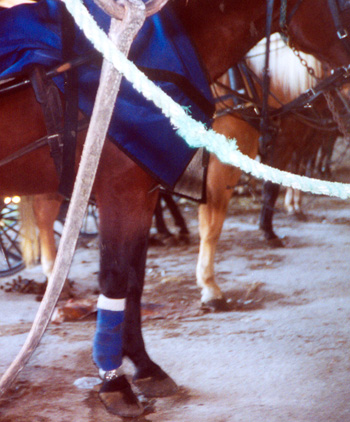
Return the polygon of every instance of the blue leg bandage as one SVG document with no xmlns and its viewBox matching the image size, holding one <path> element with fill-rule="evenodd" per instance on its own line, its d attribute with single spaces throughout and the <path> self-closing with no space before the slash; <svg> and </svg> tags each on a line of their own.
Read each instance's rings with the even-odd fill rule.
<svg viewBox="0 0 350 422">
<path fill-rule="evenodd" d="M 98 301 L 97 308 L 97 324 L 93 347 L 93 357 L 94 361 L 99 368 L 105 371 L 108 371 L 116 369 L 120 367 L 122 362 L 122 338 L 125 303 L 125 299 L 110 299 L 100 294 Z"/>
</svg>

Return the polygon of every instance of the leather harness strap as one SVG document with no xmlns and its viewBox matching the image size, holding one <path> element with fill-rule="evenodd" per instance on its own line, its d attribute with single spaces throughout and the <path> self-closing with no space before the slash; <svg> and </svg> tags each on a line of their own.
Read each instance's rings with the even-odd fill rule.
<svg viewBox="0 0 350 422">
<path fill-rule="evenodd" d="M 63 124 L 63 113 L 59 90 L 50 78 L 48 78 L 44 68 L 36 65 L 30 74 L 30 80 L 38 102 L 41 105 L 47 130 L 48 138 L 48 143 L 50 147 L 50 152 L 55 164 L 55 165 L 58 174 L 60 178 L 62 174 L 62 160 L 63 140 L 62 136 Z"/>
<path fill-rule="evenodd" d="M 64 125 L 62 171 L 58 190 L 64 197 L 69 198 L 73 191 L 75 176 L 75 160 L 77 136 L 78 114 L 78 75 L 77 67 L 73 67 L 70 71 L 64 73 L 65 80 L 64 89 L 65 100 L 64 121 Z M 75 23 L 73 18 L 69 12 L 65 9 L 65 18 L 62 25 L 62 48 L 63 58 L 66 63 L 74 57 L 73 48 L 75 37 Z"/>
<path fill-rule="evenodd" d="M 348 3 L 344 2 L 341 6 L 337 0 L 328 0 L 328 5 L 331 12 L 334 24 L 336 28 L 338 38 L 342 41 L 343 45 L 349 54 L 350 52 L 350 40 L 348 31 L 346 29 L 346 25 L 344 25 L 343 18 L 341 13 L 350 7 Z"/>
<path fill-rule="evenodd" d="M 64 73 L 64 77 L 65 81 L 64 85 L 65 107 L 63 112 L 59 91 L 53 81 L 48 77 L 46 72 L 42 66 L 35 66 L 31 73 L 30 78 L 37 100 L 41 104 L 43 112 L 48 135 L 48 141 L 50 148 L 50 152 L 55 164 L 56 169 L 60 180 L 58 192 L 68 198 L 71 196 L 74 184 L 75 172 L 75 160 L 78 118 L 78 85 L 77 68 L 75 67 Z M 73 51 L 75 28 L 75 24 L 73 19 L 70 14 L 66 11 L 66 17 L 62 26 L 62 51 L 65 62 L 67 62 L 73 57 Z"/>
<path fill-rule="evenodd" d="M 88 125 L 88 119 L 84 117 L 76 123 L 68 124 L 69 120 L 76 117 L 77 113 L 71 111 L 70 100 L 66 101 L 65 112 L 63 109 L 59 92 L 52 80 L 56 76 L 61 75 L 65 72 L 70 72 L 74 69 L 89 62 L 99 60 L 100 56 L 94 52 L 88 55 L 79 57 L 64 63 L 53 69 L 47 71 L 42 68 L 33 69 L 30 75 L 22 75 L 4 80 L 0 80 L 0 95 L 4 95 L 10 92 L 14 92 L 30 85 L 33 85 L 37 100 L 42 105 L 47 131 L 47 135 L 18 150 L 0 161 L 0 167 L 10 163 L 19 158 L 44 146 L 49 145 L 53 155 L 56 155 L 58 171 L 62 166 L 62 172 L 63 178 L 67 173 L 65 166 L 66 159 L 61 160 L 58 155 L 58 151 L 62 152 L 63 146 L 66 138 L 65 131 L 70 131 L 70 134 L 75 136 L 77 132 L 87 129 Z M 73 97 L 77 86 L 76 84 L 73 90 Z M 66 94 L 71 91 L 67 87 Z M 75 155 L 75 142 L 74 147 L 73 158 Z M 71 169 L 74 171 L 74 161 Z M 78 107 L 77 100 L 74 107 Z M 72 146 L 73 142 L 67 141 Z M 71 184 L 75 180 L 72 177 Z M 64 196 L 70 196 L 66 193 Z M 69 82 L 65 84 L 69 86 Z M 58 174 L 62 174 L 60 170 Z"/>
<path fill-rule="evenodd" d="M 42 66 L 35 66 L 30 75 L 30 79 L 38 102 L 41 104 L 47 130 L 50 152 L 55 164 L 56 169 L 60 180 L 58 192 L 69 199 L 73 189 L 75 174 L 75 163 L 76 143 L 78 119 L 78 85 L 77 68 L 73 67 L 69 71 L 64 73 L 64 86 L 65 106 L 63 112 L 59 91 L 52 79 L 48 77 L 46 72 Z M 74 43 L 75 25 L 71 15 L 66 12 L 66 16 L 62 28 L 62 47 L 63 57 L 66 62 L 70 60 L 73 54 L 72 47 Z"/>
</svg>

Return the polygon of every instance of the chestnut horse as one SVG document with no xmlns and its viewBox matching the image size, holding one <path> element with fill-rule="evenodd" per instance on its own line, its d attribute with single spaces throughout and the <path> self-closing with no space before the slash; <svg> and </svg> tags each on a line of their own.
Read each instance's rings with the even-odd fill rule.
<svg viewBox="0 0 350 422">
<path fill-rule="evenodd" d="M 215 252 L 233 190 L 239 181 L 241 174 L 240 170 L 220 162 L 215 156 L 211 154 L 208 167 L 206 204 L 199 206 L 199 224 L 200 244 L 197 268 L 197 283 L 202 289 L 202 303 L 216 307 L 225 306 L 222 293 L 215 282 L 214 269 Z M 316 84 L 314 79 L 292 51 L 282 40 L 278 34 L 271 37 L 270 67 L 271 80 L 269 105 L 276 108 L 281 104 L 286 104 Z M 281 119 L 281 130 L 275 145 L 274 163 L 277 168 L 284 170 L 294 156 L 300 168 L 305 155 L 314 155 L 321 144 L 323 134 L 289 114 Z M 44 275 L 48 278 L 52 271 L 56 254 L 56 247 L 53 226 L 58 214 L 63 198 L 58 194 L 41 194 L 21 202 L 21 208 L 33 208 L 35 221 L 39 231 L 41 263 Z M 230 112 L 214 119 L 213 129 L 230 139 L 235 138 L 241 152 L 254 159 L 258 153 L 258 140 L 260 133 L 244 120 L 239 114 Z M 37 251 L 36 239 L 30 236 L 33 232 L 29 218 L 30 211 L 28 209 L 26 219 L 22 221 L 21 231 L 23 258 L 27 265 L 36 261 L 38 257 L 33 251 Z M 261 80 L 264 65 L 265 51 L 265 41 L 263 40 L 249 52 L 246 60 L 249 67 Z M 288 189 L 286 195 L 286 206 L 300 213 L 300 193 Z M 219 100 L 228 93 L 223 86 L 229 86 L 229 77 L 227 72 L 219 81 L 220 85 L 216 84 L 212 86 L 213 95 Z M 303 59 L 315 70 L 315 74 L 319 79 L 322 73 L 321 64 L 312 56 L 303 54 Z M 233 100 L 217 101 L 217 112 L 233 107 Z M 160 197 L 156 209 L 156 220 L 160 211 Z M 262 213 L 266 216 L 268 212 L 263 208 Z M 272 228 L 272 211 L 270 211 L 271 223 Z M 319 138 L 312 141 L 313 136 Z M 257 86 L 257 91 L 262 87 Z M 161 229 L 166 230 L 165 226 Z"/>
<path fill-rule="evenodd" d="M 216 248 L 221 232 L 230 199 L 241 174 L 239 169 L 224 164 L 211 155 L 208 170 L 207 193 L 207 203 L 199 206 L 199 223 L 200 245 L 196 274 L 197 278 L 197 283 L 201 289 L 202 303 L 217 308 L 225 307 L 224 296 L 215 281 L 214 265 Z M 293 100 L 316 84 L 315 78 L 311 76 L 292 51 L 282 40 L 278 34 L 271 37 L 270 54 L 270 72 L 271 76 L 269 106 L 276 108 Z M 299 168 L 294 168 L 295 172 L 302 172 L 301 162 L 314 156 L 322 145 L 322 141 L 325 134 L 311 126 L 305 124 L 306 119 L 302 119 L 289 112 L 280 118 L 280 130 L 276 138 L 273 153 L 275 167 L 284 171 L 294 156 Z M 233 103 L 225 98 L 229 92 L 224 86 L 230 86 L 228 73 L 219 80 L 220 85 L 214 85 L 214 91 L 217 96 L 226 99 L 217 105 L 218 110 L 226 109 L 228 113 L 214 121 L 213 128 L 227 137 L 235 137 L 241 152 L 255 158 L 258 152 L 258 141 L 259 133 L 235 113 L 230 112 Z M 266 43 L 264 39 L 248 53 L 246 60 L 248 66 L 261 81 L 263 73 Z M 320 78 L 322 74 L 321 64 L 312 56 L 303 54 L 303 59 L 314 69 L 316 77 Z M 272 231 L 272 211 L 268 208 L 270 220 L 269 224 Z M 255 89 L 261 94 L 261 86 L 256 83 Z M 266 204 L 264 203 L 262 213 L 267 216 Z M 268 232 L 265 238 L 270 238 Z M 325 132 L 328 137 L 330 132 Z"/>
<path fill-rule="evenodd" d="M 201 289 L 201 303 L 219 309 L 225 305 L 224 297 L 219 287 L 215 282 L 214 266 L 216 247 L 220 236 L 230 200 L 242 173 L 240 169 L 223 163 L 213 154 L 210 154 L 207 178 L 207 192 L 206 203 L 199 206 L 198 215 L 200 243 L 196 274 L 197 284 Z M 258 142 L 260 133 L 237 113 L 228 113 L 214 119 L 213 129 L 229 139 L 236 139 L 239 150 L 254 159 L 258 153 Z M 219 98 L 224 96 L 228 93 L 221 85 L 213 84 L 212 89 L 214 96 Z M 233 100 L 225 100 L 224 102 L 218 101 L 216 108 L 218 112 L 233 106 Z M 227 72 L 218 81 L 224 85 L 229 86 L 229 76 Z"/>
<path fill-rule="evenodd" d="M 146 350 L 141 331 L 140 305 L 144 279 L 148 236 L 158 195 L 156 180 L 128 157 L 111 142 L 107 141 L 104 147 L 94 186 L 94 193 L 99 208 L 100 258 L 99 284 L 104 298 L 103 304 L 109 315 L 114 314 L 106 325 L 97 329 L 106 329 L 105 342 L 117 335 L 122 337 L 121 349 L 114 345 L 106 345 L 106 350 L 119 356 L 121 352 L 133 362 L 136 370 L 134 381 L 145 395 L 164 395 L 174 392 L 176 386 L 172 380 L 149 356 Z M 177 0 L 173 6 L 195 46 L 210 79 L 214 81 L 245 56 L 250 49 L 265 36 L 266 0 L 248 0 L 244 2 L 237 0 Z M 288 5 L 287 23 L 289 36 L 297 48 L 314 55 L 320 60 L 329 62 L 332 67 L 350 64 L 350 54 L 339 38 L 329 10 L 327 0 L 289 0 Z M 1 119 L 0 124 L 1 149 L 0 158 L 4 158 L 25 145 L 45 135 L 46 130 L 41 108 L 31 88 L 25 88 L 0 98 Z M 28 195 L 57 192 L 58 180 L 48 149 L 42 148 L 0 168 L 1 195 Z M 142 412 L 142 407 L 133 393 L 126 378 L 118 372 L 119 362 L 114 371 L 108 371 L 99 394 L 109 410 L 122 415 L 136 416 Z M 122 309 L 125 299 L 126 304 L 123 324 L 116 333 L 110 326 L 116 310 L 114 306 L 117 302 Z M 272 32 L 279 31 L 280 2 L 276 2 L 272 17 Z M 81 132 L 78 141 L 78 158 L 85 138 Z M 350 9 L 343 13 L 349 18 Z"/>
</svg>

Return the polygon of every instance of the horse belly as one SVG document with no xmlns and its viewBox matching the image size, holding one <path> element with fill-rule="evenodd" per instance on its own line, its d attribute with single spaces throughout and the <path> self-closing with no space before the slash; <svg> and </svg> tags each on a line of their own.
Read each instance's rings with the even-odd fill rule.
<svg viewBox="0 0 350 422">
<path fill-rule="evenodd" d="M 46 135 L 46 129 L 41 108 L 35 97 L 34 92 L 30 89 L 26 88 L 0 97 L 0 113 L 2 118 L 0 120 L 0 161 L 24 147 Z M 50 155 L 49 147 L 46 145 L 15 160 L 0 167 L 0 195 L 25 195 L 40 193 L 57 191 L 58 179 L 53 161 Z"/>
</svg>

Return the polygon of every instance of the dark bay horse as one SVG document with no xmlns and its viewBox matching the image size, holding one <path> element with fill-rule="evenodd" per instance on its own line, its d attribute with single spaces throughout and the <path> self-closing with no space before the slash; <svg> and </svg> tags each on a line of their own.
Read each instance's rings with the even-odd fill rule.
<svg viewBox="0 0 350 422">
<path fill-rule="evenodd" d="M 115 355 L 116 371 L 107 372 L 100 394 L 109 410 L 122 415 L 136 416 L 142 412 L 142 408 L 125 377 L 118 372 L 121 356 L 130 358 L 136 369 L 134 381 L 146 395 L 162 395 L 172 393 L 175 389 L 174 381 L 148 356 L 141 333 L 140 304 L 143 287 L 148 235 L 157 198 L 156 181 L 113 144 L 107 140 L 94 185 L 94 193 L 99 207 L 100 227 L 100 267 L 99 280 L 105 308 L 112 319 L 97 330 L 105 330 L 105 338 L 98 337 L 98 341 L 107 340 L 106 351 Z M 191 38 L 205 67 L 210 81 L 214 81 L 241 59 L 265 35 L 266 1 L 262 0 L 178 0 L 172 4 Z M 289 0 L 287 10 L 288 33 L 295 46 L 334 66 L 341 66 L 350 63 L 349 52 L 337 35 L 326 0 Z M 41 109 L 31 88 L 24 89 L 0 98 L 1 119 L 0 124 L 1 149 L 0 158 L 4 158 L 18 149 L 45 135 L 46 131 Z M 0 168 L 1 195 L 25 195 L 55 192 L 59 184 L 54 165 L 45 147 Z M 273 12 L 272 32 L 279 31 L 280 2 L 276 2 Z M 126 302 L 123 326 L 115 322 L 115 316 L 124 306 Z M 78 142 L 78 157 L 85 137 L 81 132 Z M 341 13 L 350 18 L 350 9 Z M 121 344 L 117 341 L 115 336 L 122 338 Z M 108 344 L 108 338 L 113 338 L 112 344 Z M 117 332 L 110 327 L 118 327 Z"/>
</svg>

